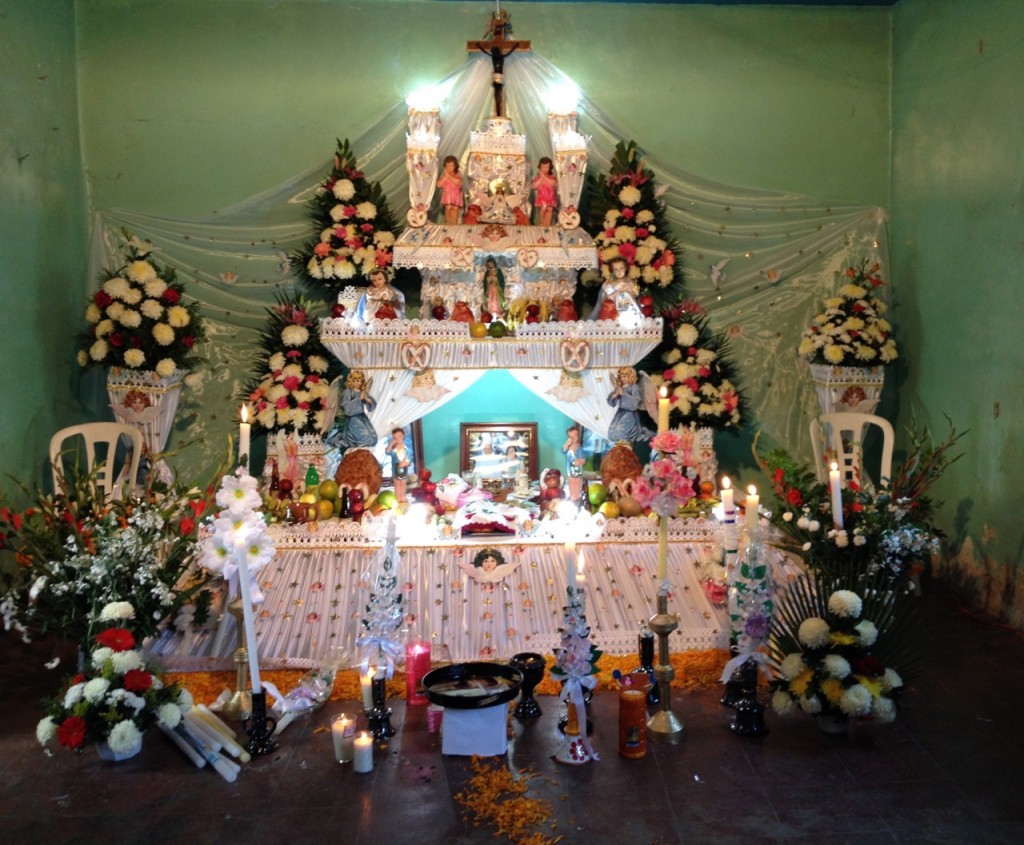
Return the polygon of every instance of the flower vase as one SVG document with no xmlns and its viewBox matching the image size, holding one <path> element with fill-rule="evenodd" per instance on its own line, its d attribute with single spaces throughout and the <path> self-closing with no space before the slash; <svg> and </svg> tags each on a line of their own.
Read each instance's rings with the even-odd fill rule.
<svg viewBox="0 0 1024 845">
<path fill-rule="evenodd" d="M 825 364 L 810 364 L 811 374 L 819 402 L 823 413 L 850 412 L 873 414 L 879 401 L 884 379 L 884 370 L 883 366 L 867 367 L 833 366 Z"/>
<path fill-rule="evenodd" d="M 816 715 L 816 722 L 820 730 L 824 733 L 832 735 L 846 735 L 849 730 L 849 722 L 848 717 L 839 713 L 823 712 Z"/>
<path fill-rule="evenodd" d="M 142 432 L 145 451 L 150 455 L 158 454 L 164 450 L 169 439 L 180 398 L 185 371 L 179 370 L 164 378 L 153 371 L 140 371 L 114 367 L 107 374 L 107 386 L 111 407 L 118 422 L 135 426 Z"/>
<path fill-rule="evenodd" d="M 119 762 L 130 759 L 136 756 L 140 753 L 142 745 L 142 736 L 140 734 L 137 742 L 129 748 L 123 751 L 114 751 L 106 741 L 97 742 L 95 746 L 100 759 L 107 762 Z"/>
</svg>

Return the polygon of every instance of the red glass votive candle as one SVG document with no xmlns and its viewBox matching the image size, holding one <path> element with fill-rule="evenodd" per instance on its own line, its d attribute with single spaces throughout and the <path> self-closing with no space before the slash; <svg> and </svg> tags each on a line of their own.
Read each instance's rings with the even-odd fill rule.
<svg viewBox="0 0 1024 845">
<path fill-rule="evenodd" d="M 406 644 L 405 648 L 406 658 L 406 699 L 408 705 L 426 705 L 428 700 L 422 688 L 422 679 L 430 671 L 431 661 L 430 643 L 423 641 L 413 641 Z"/>
</svg>

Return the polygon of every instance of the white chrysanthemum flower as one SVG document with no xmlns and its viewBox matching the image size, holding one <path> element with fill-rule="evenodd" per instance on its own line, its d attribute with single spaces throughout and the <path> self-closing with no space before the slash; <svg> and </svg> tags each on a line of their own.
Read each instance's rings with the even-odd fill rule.
<svg viewBox="0 0 1024 845">
<path fill-rule="evenodd" d="M 156 299 L 160 298 L 167 289 L 167 285 L 166 281 L 159 277 L 155 277 L 144 282 L 144 288 L 145 294 L 149 297 Z"/>
<path fill-rule="evenodd" d="M 870 346 L 862 344 L 857 344 L 854 351 L 855 357 L 858 361 L 867 362 L 873 361 L 877 356 L 876 350 Z"/>
<path fill-rule="evenodd" d="M 83 695 L 84 699 L 92 704 L 97 704 L 105 697 L 106 693 L 110 686 L 109 680 L 102 678 L 93 678 L 86 683 L 84 688 Z"/>
<path fill-rule="evenodd" d="M 386 248 L 392 246 L 395 242 L 395 237 L 392 232 L 385 230 L 380 230 L 375 233 L 374 237 L 374 241 L 379 247 Z"/>
<path fill-rule="evenodd" d="M 124 302 L 129 305 L 135 305 L 139 303 L 143 296 L 142 292 L 138 288 L 132 287 L 125 292 L 123 298 Z"/>
<path fill-rule="evenodd" d="M 108 695 L 107 700 L 110 705 L 115 706 L 121 704 L 129 708 L 137 715 L 146 705 L 146 702 L 144 698 L 134 693 L 124 689 L 114 689 Z"/>
<path fill-rule="evenodd" d="M 281 336 L 282 342 L 289 346 L 296 347 L 303 346 L 309 339 L 309 331 L 305 326 L 297 325 L 287 325 L 282 331 Z"/>
<path fill-rule="evenodd" d="M 282 370 L 286 363 L 286 359 L 284 353 L 280 352 L 275 352 L 268 358 L 268 367 L 271 371 Z"/>
<path fill-rule="evenodd" d="M 899 674 L 891 668 L 887 668 L 884 673 L 880 681 L 881 690 L 887 693 L 895 689 L 903 686 L 903 681 Z"/>
<path fill-rule="evenodd" d="M 88 322 L 93 324 L 99 321 L 102 315 L 100 308 L 93 302 L 90 302 L 86 308 L 85 317 Z"/>
<path fill-rule="evenodd" d="M 880 697 L 873 700 L 872 713 L 876 719 L 884 723 L 892 722 L 895 718 L 896 714 L 896 708 L 895 704 L 891 699 L 884 697 Z"/>
<path fill-rule="evenodd" d="M 115 301 L 108 305 L 105 312 L 108 317 L 113 320 L 119 320 L 125 309 L 124 304 L 118 301 Z"/>
<path fill-rule="evenodd" d="M 872 702 L 872 696 L 869 690 L 861 684 L 854 684 L 843 692 L 839 704 L 840 709 L 848 716 L 857 716 L 866 715 L 871 712 Z"/>
<path fill-rule="evenodd" d="M 157 278 L 158 274 L 152 264 L 146 260 L 136 260 L 129 263 L 126 269 L 127 274 L 130 279 L 141 284 L 145 284 L 151 280 Z"/>
<path fill-rule="evenodd" d="M 282 384 L 275 383 L 268 388 L 266 393 L 268 401 L 275 402 L 279 399 L 288 395 L 288 392 Z M 282 371 L 282 377 L 286 376 Z"/>
<path fill-rule="evenodd" d="M 818 617 L 810 617 L 802 622 L 798 629 L 798 638 L 800 642 L 809 648 L 815 649 L 824 647 L 829 641 L 830 630 L 826 621 Z"/>
<path fill-rule="evenodd" d="M 821 527 L 821 523 L 817 520 L 810 520 L 807 525 L 807 530 L 813 533 L 819 531 Z"/>
<path fill-rule="evenodd" d="M 849 283 L 841 287 L 838 292 L 843 297 L 856 300 L 864 298 L 868 291 L 863 287 L 853 283 Z"/>
<path fill-rule="evenodd" d="M 856 529 L 853 538 L 853 545 L 858 547 L 867 544 L 867 537 L 862 533 L 858 533 L 860 529 Z"/>
<path fill-rule="evenodd" d="M 794 712 L 797 708 L 796 702 L 793 700 L 792 696 L 783 690 L 776 690 L 773 695 L 771 701 L 772 708 L 778 715 L 785 715 Z"/>
<path fill-rule="evenodd" d="M 347 260 L 339 260 L 334 263 L 333 273 L 334 277 L 341 280 L 345 280 L 353 278 L 356 272 L 355 265 L 351 262 Z"/>
<path fill-rule="evenodd" d="M 139 669 L 143 668 L 143 661 L 140 654 L 135 649 L 113 653 L 110 659 L 113 668 L 115 672 L 122 675 L 133 669 Z"/>
<path fill-rule="evenodd" d="M 798 518 L 796 523 L 797 527 L 803 530 L 809 530 L 810 521 L 805 514 Z"/>
<path fill-rule="evenodd" d="M 106 661 L 110 659 L 114 653 L 113 650 L 107 647 L 101 647 L 94 650 L 91 655 L 91 662 L 94 667 L 102 669 L 102 668 Z"/>
<path fill-rule="evenodd" d="M 192 319 L 188 309 L 180 305 L 171 306 L 167 311 L 167 321 L 169 325 L 175 328 L 182 328 L 188 325 Z"/>
<path fill-rule="evenodd" d="M 874 623 L 866 619 L 861 621 L 854 627 L 860 639 L 860 644 L 865 647 L 870 647 L 876 642 L 878 635 L 878 630 Z"/>
<path fill-rule="evenodd" d="M 89 358 L 88 353 L 84 350 L 79 350 L 76 354 L 76 359 L 79 366 L 83 367 L 87 366 L 89 362 Z"/>
<path fill-rule="evenodd" d="M 124 362 L 126 366 L 133 368 L 141 368 L 145 363 L 145 353 L 140 349 L 128 349 L 124 355 Z"/>
<path fill-rule="evenodd" d="M 343 202 L 350 200 L 355 194 L 355 187 L 353 182 L 347 178 L 338 180 L 334 185 L 332 189 L 333 196 Z"/>
<path fill-rule="evenodd" d="M 164 358 L 159 361 L 154 368 L 155 372 L 161 377 L 166 378 L 172 376 L 178 368 L 173 358 Z"/>
<path fill-rule="evenodd" d="M 637 213 L 636 218 L 635 218 L 638 225 L 643 225 L 649 223 L 654 220 L 655 216 L 653 212 L 648 209 L 644 209 Z M 653 227 L 647 227 L 653 232 Z"/>
<path fill-rule="evenodd" d="M 606 213 L 604 220 L 604 229 L 612 229 L 616 227 L 618 220 L 620 216 L 620 212 L 616 209 L 609 209 Z"/>
<path fill-rule="evenodd" d="M 193 707 L 193 698 L 190 692 L 186 689 L 182 688 L 179 693 L 177 700 L 177 704 L 183 713 L 189 712 Z"/>
<path fill-rule="evenodd" d="M 619 193 L 619 200 L 625 207 L 631 207 L 641 200 L 642 196 L 640 190 L 632 185 L 626 185 Z"/>
<path fill-rule="evenodd" d="M 155 299 L 145 299 L 140 306 L 140 312 L 147 318 L 153 320 L 158 320 L 163 315 L 164 307 L 160 302 Z"/>
<path fill-rule="evenodd" d="M 850 675 L 852 670 L 848 661 L 840 655 L 834 654 L 828 654 L 823 659 L 823 667 L 826 674 L 832 678 L 842 679 Z"/>
<path fill-rule="evenodd" d="M 36 737 L 40 744 L 45 746 L 52 742 L 56 735 L 57 726 L 52 717 L 46 716 L 37 724 L 36 731 Z"/>
<path fill-rule="evenodd" d="M 310 277 L 316 279 L 322 279 L 324 276 L 318 257 L 314 256 L 307 262 L 306 270 Z"/>
<path fill-rule="evenodd" d="M 191 389 L 196 389 L 203 383 L 203 374 L 199 372 L 192 372 L 184 377 L 184 384 Z"/>
<path fill-rule="evenodd" d="M 228 475 L 223 477 L 221 487 L 217 492 L 215 499 L 218 506 L 227 510 L 229 515 L 234 518 L 241 517 L 259 508 L 262 503 L 257 480 L 245 472 L 240 475 Z"/>
<path fill-rule="evenodd" d="M 79 683 L 70 687 L 65 694 L 63 702 L 63 706 L 65 710 L 69 710 L 82 700 L 85 686 L 85 683 Z"/>
<path fill-rule="evenodd" d="M 166 323 L 158 323 L 153 326 L 152 333 L 154 339 L 160 345 L 164 346 L 171 345 L 175 339 L 175 333 L 172 327 Z"/>
<path fill-rule="evenodd" d="M 94 326 L 94 333 L 95 337 L 100 338 L 104 337 L 110 334 L 114 331 L 115 327 L 114 321 L 109 319 L 102 319 Z"/>
<path fill-rule="evenodd" d="M 135 619 L 135 611 L 133 605 L 127 601 L 115 601 L 107 604 L 101 609 L 99 620 L 105 622 Z"/>
<path fill-rule="evenodd" d="M 828 600 L 828 608 L 831 613 L 843 618 L 857 618 L 861 615 L 862 609 L 862 600 L 855 592 L 847 590 L 837 590 L 831 594 Z"/>
<path fill-rule="evenodd" d="M 118 321 L 124 326 L 128 328 L 136 328 L 141 325 L 142 317 L 139 312 L 131 309 L 125 309 L 121 314 Z"/>
<path fill-rule="evenodd" d="M 122 754 L 137 748 L 141 741 L 141 733 L 133 721 L 125 719 L 118 722 L 111 730 L 106 741 L 113 752 Z"/>
<path fill-rule="evenodd" d="M 159 723 L 171 729 L 175 728 L 180 723 L 182 716 L 181 710 L 175 703 L 165 703 L 158 708 L 157 717 Z"/>
<path fill-rule="evenodd" d="M 329 366 L 329 362 L 321 356 L 315 355 L 310 355 L 307 361 L 308 366 L 311 372 L 319 374 L 327 372 Z"/>
<path fill-rule="evenodd" d="M 117 299 L 124 299 L 125 294 L 131 289 L 127 280 L 122 277 L 114 277 L 104 282 L 102 286 L 102 290 L 109 295 Z"/>
<path fill-rule="evenodd" d="M 791 522 L 793 519 L 793 513 L 788 511 L 782 514 L 782 518 L 784 522 Z"/>
<path fill-rule="evenodd" d="M 336 204 L 330 209 L 329 214 L 332 220 L 337 223 L 341 221 L 345 216 L 345 206 L 341 204 Z"/>
<path fill-rule="evenodd" d="M 836 365 L 841 364 L 845 357 L 845 351 L 843 347 L 834 344 L 830 344 L 824 347 L 822 354 L 826 361 L 831 364 Z"/>
<path fill-rule="evenodd" d="M 356 207 L 357 216 L 365 220 L 373 220 L 377 215 L 377 207 L 371 202 L 366 201 L 358 204 Z"/>
<path fill-rule="evenodd" d="M 636 240 L 636 232 L 634 227 L 630 225 L 621 225 L 616 228 L 614 234 L 615 239 L 620 242 L 631 242 Z"/>
<path fill-rule="evenodd" d="M 821 700 L 815 695 L 808 696 L 801 696 L 798 703 L 801 709 L 806 713 L 813 715 L 820 713 L 822 709 Z"/>
<path fill-rule="evenodd" d="M 788 655 L 779 663 L 779 673 L 786 681 L 791 680 L 796 677 L 805 670 L 806 666 L 801 653 L 797 652 Z"/>
<path fill-rule="evenodd" d="M 699 336 L 698 330 L 692 324 L 686 323 L 682 323 L 679 327 L 676 333 L 676 340 L 682 347 L 690 347 L 695 344 Z"/>
</svg>

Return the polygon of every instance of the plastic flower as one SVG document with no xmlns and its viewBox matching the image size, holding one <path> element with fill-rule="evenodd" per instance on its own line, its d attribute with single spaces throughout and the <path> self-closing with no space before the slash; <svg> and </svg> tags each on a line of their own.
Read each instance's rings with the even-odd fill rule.
<svg viewBox="0 0 1024 845">
<path fill-rule="evenodd" d="M 856 684 L 844 690 L 839 703 L 840 708 L 846 715 L 853 716 L 866 715 L 871 712 L 872 698 L 870 691 L 861 684 Z"/>
<path fill-rule="evenodd" d="M 798 638 L 800 642 L 809 648 L 814 649 L 821 648 L 828 644 L 830 631 L 829 627 L 826 621 L 818 617 L 811 617 L 802 621 L 798 629 Z"/>
<path fill-rule="evenodd" d="M 862 609 L 862 599 L 855 593 L 848 590 L 837 590 L 831 594 L 828 600 L 828 607 L 829 611 L 837 616 L 845 618 L 857 618 L 861 615 Z"/>
<path fill-rule="evenodd" d="M 258 482 L 243 469 L 239 468 L 234 476 L 224 476 L 221 486 L 216 495 L 215 500 L 218 506 L 225 509 L 233 517 L 240 517 L 258 508 L 263 504 L 258 488 Z"/>
<path fill-rule="evenodd" d="M 46 745 L 53 741 L 57 734 L 57 726 L 52 717 L 46 716 L 37 724 L 36 731 L 36 735 L 37 739 L 41 745 Z"/>
<path fill-rule="evenodd" d="M 109 747 L 116 753 L 124 753 L 136 748 L 141 741 L 141 733 L 132 720 L 125 719 L 117 722 L 111 730 L 107 740 Z"/>
<path fill-rule="evenodd" d="M 115 652 L 122 652 L 134 648 L 135 644 L 135 638 L 131 632 L 124 628 L 117 627 L 108 629 L 102 632 L 95 637 L 95 641 L 100 645 L 111 649 Z"/>
<path fill-rule="evenodd" d="M 849 663 L 845 658 L 840 655 L 834 654 L 828 654 L 823 659 L 822 663 L 826 674 L 830 677 L 840 679 L 846 678 L 852 671 Z"/>
</svg>

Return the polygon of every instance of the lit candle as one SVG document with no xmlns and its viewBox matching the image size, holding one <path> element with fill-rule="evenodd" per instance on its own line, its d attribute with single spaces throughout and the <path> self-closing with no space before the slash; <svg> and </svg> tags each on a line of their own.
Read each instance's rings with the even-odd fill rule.
<svg viewBox="0 0 1024 845">
<path fill-rule="evenodd" d="M 354 771 L 358 773 L 368 773 L 372 771 L 373 767 L 373 750 L 372 739 L 369 733 L 363 731 L 354 739 Z"/>
<path fill-rule="evenodd" d="M 372 681 L 376 671 L 375 667 L 369 667 L 368 671 L 360 674 L 361 695 L 364 708 L 366 711 L 373 709 L 372 692 Z"/>
<path fill-rule="evenodd" d="M 585 587 L 586 583 L 585 565 L 584 554 L 580 550 L 577 561 L 577 581 L 578 585 L 581 590 Z"/>
<path fill-rule="evenodd" d="M 660 583 L 664 583 L 667 579 L 668 539 L 668 517 L 662 516 L 659 519 L 658 567 L 657 572 L 657 577 Z"/>
<path fill-rule="evenodd" d="M 658 434 L 668 431 L 669 426 L 669 406 L 668 391 L 667 387 L 663 385 L 659 390 L 658 409 Z"/>
<path fill-rule="evenodd" d="M 240 412 L 238 459 L 239 465 L 244 467 L 248 473 L 250 465 L 249 455 L 250 449 L 251 425 L 248 421 L 248 411 L 247 407 L 244 403 Z"/>
<path fill-rule="evenodd" d="M 405 648 L 406 658 L 406 673 L 407 695 L 406 699 L 408 705 L 422 705 L 427 704 L 428 700 L 422 689 L 422 678 L 430 671 L 431 654 L 430 643 L 425 641 L 413 641 L 406 644 Z"/>
<path fill-rule="evenodd" d="M 723 477 L 722 481 L 721 498 L 725 521 L 730 522 L 735 521 L 735 514 L 734 491 L 731 486 L 731 480 L 727 477 Z"/>
<path fill-rule="evenodd" d="M 346 763 L 352 761 L 354 756 L 355 730 L 355 721 L 349 714 L 343 713 L 333 719 L 332 726 L 332 736 L 334 748 L 335 758 L 338 763 Z"/>
<path fill-rule="evenodd" d="M 758 523 L 758 511 L 759 497 L 753 484 L 748 487 L 748 493 L 745 504 L 746 518 L 746 526 L 748 533 L 752 533 L 756 531 Z"/>
<path fill-rule="evenodd" d="M 247 640 L 247 648 L 251 679 L 251 686 L 252 692 L 257 694 L 262 691 L 258 661 L 258 645 L 255 633 L 253 607 L 251 597 L 251 591 L 246 553 L 246 539 L 244 530 L 240 530 L 236 538 L 235 558 L 238 571 L 240 594 L 242 602 L 243 622 Z"/>
<path fill-rule="evenodd" d="M 569 588 L 575 589 L 577 585 L 576 576 L 577 578 L 575 547 L 575 543 L 570 541 L 565 544 L 565 551 L 567 567 L 567 583 Z"/>
<path fill-rule="evenodd" d="M 835 529 L 840 530 L 844 527 L 843 517 L 841 483 L 840 474 L 837 462 L 832 462 L 830 470 L 829 477 L 832 509 L 833 513 L 833 521 Z"/>
</svg>

